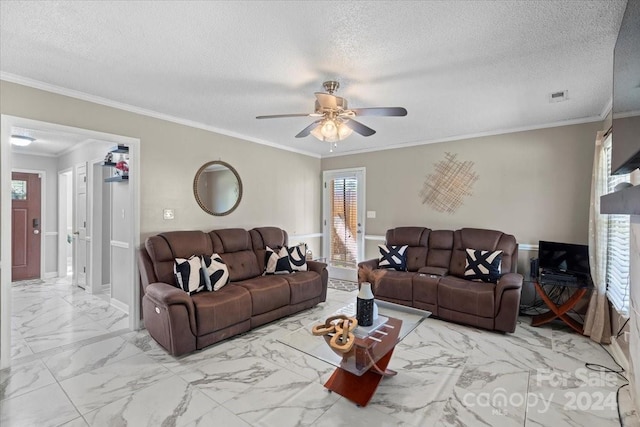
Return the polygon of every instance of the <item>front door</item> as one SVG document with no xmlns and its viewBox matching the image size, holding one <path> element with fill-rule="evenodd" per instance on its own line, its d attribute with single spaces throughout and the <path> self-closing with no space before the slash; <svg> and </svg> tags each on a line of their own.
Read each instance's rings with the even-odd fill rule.
<svg viewBox="0 0 640 427">
<path fill-rule="evenodd" d="M 40 278 L 41 250 L 41 179 L 39 174 L 30 173 L 12 172 L 12 190 L 11 194 L 12 200 L 12 281 Z"/>
<path fill-rule="evenodd" d="M 323 172 L 323 231 L 324 253 L 328 266 L 329 276 L 337 279 L 357 281 L 357 263 L 363 260 L 364 248 L 364 168 L 347 170 L 329 171 Z"/>
<path fill-rule="evenodd" d="M 86 288 L 87 268 L 87 253 L 88 249 L 87 234 L 87 168 L 86 163 L 75 166 L 75 214 L 73 219 L 74 223 L 74 281 L 76 285 L 84 289 Z"/>
</svg>

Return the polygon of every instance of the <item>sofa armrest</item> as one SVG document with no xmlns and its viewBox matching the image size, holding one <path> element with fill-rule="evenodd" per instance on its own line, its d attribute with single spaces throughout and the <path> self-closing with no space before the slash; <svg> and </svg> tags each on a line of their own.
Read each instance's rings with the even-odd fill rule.
<svg viewBox="0 0 640 427">
<path fill-rule="evenodd" d="M 496 285 L 495 292 L 495 315 L 500 311 L 503 293 L 507 290 L 511 290 L 512 289 L 520 291 L 522 287 L 523 281 L 523 275 L 516 273 L 506 273 L 499 279 Z M 516 311 L 518 308 L 516 306 Z"/>
<path fill-rule="evenodd" d="M 324 302 L 326 299 L 328 284 L 328 275 L 327 264 L 322 262 L 314 261 L 307 261 L 307 270 L 317 272 L 320 276 L 323 288 L 320 297 L 320 301 Z"/>
<path fill-rule="evenodd" d="M 307 266 L 307 270 L 310 271 L 314 271 L 322 275 L 322 271 L 326 269 L 327 265 L 326 263 L 322 263 L 322 262 L 308 260 L 307 262 L 306 260 Z"/>
<path fill-rule="evenodd" d="M 182 290 L 166 283 L 160 282 L 153 282 L 146 287 L 143 299 L 143 314 L 146 328 L 153 337 L 173 355 L 177 355 L 192 351 L 196 349 L 197 326 L 193 301 L 190 295 Z M 177 335 L 173 335 L 176 331 L 183 331 Z M 190 331 L 192 335 L 186 334 L 186 331 Z M 164 321 L 161 316 L 165 316 Z"/>
<path fill-rule="evenodd" d="M 148 285 L 145 291 L 145 295 L 157 302 L 165 306 L 176 304 L 184 304 L 191 313 L 194 307 L 193 302 L 190 295 L 182 290 L 163 282 L 156 282 Z"/>
<path fill-rule="evenodd" d="M 358 267 L 361 268 L 369 267 L 373 270 L 378 269 L 378 267 L 379 259 L 376 258 L 364 261 L 358 263 Z"/>
</svg>

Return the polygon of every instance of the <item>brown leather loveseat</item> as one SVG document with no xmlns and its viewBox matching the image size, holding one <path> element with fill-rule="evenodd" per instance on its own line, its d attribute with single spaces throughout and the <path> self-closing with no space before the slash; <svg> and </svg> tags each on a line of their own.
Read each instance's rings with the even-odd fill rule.
<svg viewBox="0 0 640 427">
<path fill-rule="evenodd" d="M 248 231 L 240 228 L 215 230 L 208 233 L 200 231 L 179 231 L 167 232 L 147 238 L 144 247 L 140 249 L 138 259 L 143 293 L 142 308 L 144 323 L 150 335 L 173 356 L 185 354 L 283 317 L 306 309 L 326 300 L 328 277 L 325 263 L 307 261 L 308 271 L 300 271 L 290 274 L 262 276 L 265 269 L 265 246 L 277 250 L 288 244 L 288 236 L 285 230 L 274 227 L 262 227 Z M 173 270 L 174 259 L 213 253 L 218 253 L 229 269 L 229 283 L 216 291 L 199 292 L 192 295 L 177 287 Z"/>
<path fill-rule="evenodd" d="M 422 227 L 397 227 L 386 232 L 386 244 L 396 246 L 408 245 L 406 252 L 407 271 L 385 270 L 384 275 L 376 275 L 373 285 L 375 298 L 431 311 L 435 317 L 487 329 L 514 333 L 517 320 L 523 276 L 516 273 L 518 246 L 514 236 L 493 230 L 466 228 L 454 231 L 448 230 L 433 230 Z M 496 284 L 465 279 L 466 249 L 489 251 L 502 250 L 501 267 L 502 275 Z M 361 269 L 378 269 L 378 258 L 359 263 Z"/>
</svg>

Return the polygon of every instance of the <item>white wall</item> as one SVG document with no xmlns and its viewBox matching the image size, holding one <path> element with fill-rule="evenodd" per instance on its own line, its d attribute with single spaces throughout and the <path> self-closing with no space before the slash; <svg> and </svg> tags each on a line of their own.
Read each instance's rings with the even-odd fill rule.
<svg viewBox="0 0 640 427">
<path fill-rule="evenodd" d="M 43 235 L 43 243 L 42 250 L 44 257 L 44 271 L 40 272 L 44 276 L 48 275 L 53 277 L 57 272 L 57 258 L 58 254 L 57 235 L 57 159 L 53 157 L 28 155 L 13 153 L 12 158 L 13 162 L 12 169 L 39 170 L 45 171 L 45 182 L 41 189 L 45 202 L 42 208 L 42 226 L 41 231 Z"/>
</svg>

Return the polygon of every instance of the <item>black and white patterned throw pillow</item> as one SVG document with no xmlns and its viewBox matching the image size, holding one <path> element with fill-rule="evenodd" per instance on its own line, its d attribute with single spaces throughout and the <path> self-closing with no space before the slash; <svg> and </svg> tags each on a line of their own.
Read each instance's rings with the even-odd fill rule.
<svg viewBox="0 0 640 427">
<path fill-rule="evenodd" d="M 288 274 L 293 272 L 290 261 L 289 257 L 289 253 L 286 247 L 282 247 L 279 252 L 274 251 L 274 250 L 267 246 L 266 248 L 265 261 L 265 274 L 269 275 L 272 274 Z"/>
<path fill-rule="evenodd" d="M 290 263 L 292 271 L 308 271 L 306 260 L 306 248 L 304 244 L 299 245 L 287 248 Z"/>
<path fill-rule="evenodd" d="M 379 245 L 379 251 L 380 255 L 378 267 L 381 268 L 385 268 L 394 269 L 400 271 L 407 271 L 406 252 L 408 247 L 407 245 L 401 246 L 395 246 Z"/>
<path fill-rule="evenodd" d="M 501 275 L 501 265 L 502 251 L 487 251 L 470 249 L 466 249 L 465 279 L 476 280 L 487 282 L 496 283 Z"/>
<path fill-rule="evenodd" d="M 204 255 L 201 257 L 204 274 L 203 273 L 206 288 L 210 291 L 216 291 L 220 289 L 229 282 L 229 274 L 228 267 L 217 253 L 210 256 Z"/>
<path fill-rule="evenodd" d="M 175 258 L 174 263 L 174 274 L 179 288 L 191 295 L 206 289 L 201 260 L 199 256 L 192 255 L 189 259 L 181 258 Z"/>
</svg>

